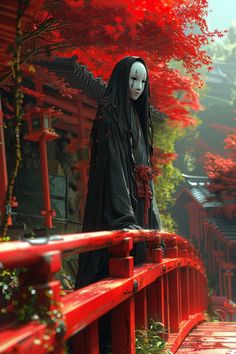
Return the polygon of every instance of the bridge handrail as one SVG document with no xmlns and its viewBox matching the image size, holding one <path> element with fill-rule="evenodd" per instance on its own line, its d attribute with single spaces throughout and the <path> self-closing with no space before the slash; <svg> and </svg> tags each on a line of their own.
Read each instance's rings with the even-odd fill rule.
<svg viewBox="0 0 236 354">
<path fill-rule="evenodd" d="M 191 253 L 191 257 L 197 256 L 197 250 L 195 250 L 193 245 L 180 236 L 175 234 L 153 230 L 118 230 L 116 231 L 105 231 L 82 233 L 75 234 L 55 235 L 47 237 L 43 237 L 32 239 L 26 239 L 19 241 L 5 242 L 0 244 L 0 269 L 27 266 L 38 261 L 45 253 L 58 250 L 59 251 L 64 252 L 72 250 L 76 253 L 82 253 L 99 249 L 115 246 L 122 242 L 126 237 L 131 237 L 134 243 L 141 241 L 165 240 L 163 242 L 170 242 L 174 236 L 176 238 L 177 246 L 186 248 Z"/>
<path fill-rule="evenodd" d="M 172 346 L 172 351 L 178 346 L 191 328 L 204 318 L 204 312 L 207 306 L 207 283 L 204 265 L 194 247 L 183 238 L 177 235 L 153 230 L 122 230 L 120 231 L 102 232 L 55 236 L 33 240 L 4 243 L 0 245 L 0 256 L 1 268 L 25 268 L 23 278 L 14 311 L 22 311 L 33 295 L 37 295 L 33 304 L 33 313 L 40 313 L 41 305 L 45 308 L 49 322 L 41 324 L 37 321 L 32 321 L 26 324 L 20 324 L 14 321 L 0 327 L 0 353 L 11 353 L 14 349 L 19 353 L 29 352 L 39 342 L 45 346 L 41 353 L 47 353 L 48 345 L 55 354 L 64 353 L 64 341 L 73 335 L 74 348 L 80 346 L 82 354 L 99 354 L 98 333 L 98 319 L 112 309 L 112 354 L 135 354 L 135 328 L 147 327 L 148 319 L 153 318 L 164 323 L 169 333 L 173 332 L 178 333 L 181 325 L 180 335 Z M 62 296 L 60 281 L 55 280 L 55 273 L 61 269 L 61 255 L 68 255 L 72 252 L 81 253 L 101 248 L 109 248 L 111 256 L 109 262 L 109 277 L 96 283 Z M 133 259 L 130 255 L 134 242 L 138 242 L 146 240 L 148 258 L 147 263 L 134 268 Z M 165 251 L 160 247 L 161 241 L 165 243 Z M 184 322 L 188 323 L 185 328 L 180 324 Z M 121 344 L 120 337 L 122 337 L 125 344 Z M 127 329 L 127 320 L 130 325 Z M 45 336 L 49 339 L 44 340 Z"/>
</svg>

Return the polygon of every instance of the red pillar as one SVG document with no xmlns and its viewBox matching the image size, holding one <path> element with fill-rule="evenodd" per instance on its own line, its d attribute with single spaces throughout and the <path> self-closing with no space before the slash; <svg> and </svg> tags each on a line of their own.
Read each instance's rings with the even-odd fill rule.
<svg viewBox="0 0 236 354">
<path fill-rule="evenodd" d="M 180 318 L 180 299 L 179 297 L 180 293 L 179 270 L 180 269 L 174 269 L 168 273 L 168 282 L 169 290 L 168 288 L 169 296 L 169 322 L 170 332 L 178 332 L 179 330 Z M 177 242 L 176 237 L 173 237 L 173 239 L 167 241 L 166 246 L 166 250 L 165 250 L 167 259 L 168 258 L 176 258 L 178 257 L 178 253 Z"/>
<path fill-rule="evenodd" d="M 195 270 L 194 268 L 190 268 L 189 271 L 189 313 L 190 315 L 195 314 L 196 310 L 196 285 Z"/>
<path fill-rule="evenodd" d="M 208 250 L 208 248 L 210 237 L 209 230 L 209 226 L 207 222 L 203 220 L 203 241 L 204 249 L 207 250 Z"/>
<path fill-rule="evenodd" d="M 219 275 L 218 273 L 219 281 L 219 295 L 222 296 L 223 296 L 223 285 L 222 276 L 221 267 L 221 263 L 219 260 L 218 265 L 218 271 Z"/>
<path fill-rule="evenodd" d="M 148 327 L 148 322 L 147 303 L 147 288 L 144 288 L 135 295 L 135 318 L 136 328 L 139 329 L 147 329 Z"/>
<path fill-rule="evenodd" d="M 168 273 L 163 276 L 164 294 L 164 324 L 165 328 L 167 328 L 168 332 L 168 336 L 170 332 L 170 315 L 169 298 L 169 273 Z"/>
<path fill-rule="evenodd" d="M 232 281 L 233 273 L 231 269 L 227 269 L 225 273 L 227 286 L 226 291 L 226 295 L 229 300 L 232 300 Z"/>
<path fill-rule="evenodd" d="M 165 302 L 164 285 L 164 281 L 163 277 L 160 277 L 154 282 L 148 286 L 148 318 L 160 322 L 164 324 L 165 322 L 165 317 L 164 319 L 165 313 Z"/>
<path fill-rule="evenodd" d="M 196 280 L 196 311 L 197 313 L 201 312 L 201 289 L 202 291 L 201 286 L 201 275 L 197 270 L 195 274 Z"/>
<path fill-rule="evenodd" d="M 54 216 L 56 215 L 55 211 L 51 209 L 50 189 L 48 169 L 47 145 L 47 141 L 51 141 L 58 138 L 57 134 L 49 132 L 44 130 L 39 138 L 40 139 L 30 139 L 30 137 L 26 138 L 29 140 L 37 141 L 39 142 L 40 152 L 41 172 L 42 180 L 43 200 L 44 210 L 41 211 L 41 213 L 45 218 L 45 224 L 48 229 L 53 227 L 52 221 Z M 43 94 L 43 89 L 42 84 L 40 80 L 36 80 L 35 85 L 35 89 L 39 92 Z M 43 108 L 43 102 L 42 98 L 37 98 L 36 102 L 38 106 Z"/>
<path fill-rule="evenodd" d="M 209 233 L 206 238 L 207 238 L 207 244 L 205 249 L 207 250 L 208 258 L 209 256 L 207 263 L 207 267 L 210 274 L 214 273 L 213 272 L 214 254 L 213 255 L 214 244 L 214 240 L 212 236 L 212 232 L 209 232 Z M 208 229 L 211 230 L 211 228 Z"/>
<path fill-rule="evenodd" d="M 135 354 L 135 314 L 134 295 L 118 305 L 117 307 L 112 310 L 111 330 L 112 344 L 112 354 Z M 129 254 L 133 246 L 131 237 L 124 240 L 121 246 L 117 246 L 110 249 L 111 256 L 109 262 L 109 276 L 114 277 L 129 278 L 133 276 L 134 267 L 133 258 Z"/>
<path fill-rule="evenodd" d="M 72 351 L 73 354 L 99 354 L 99 346 L 98 325 L 98 321 L 95 321 L 88 326 L 83 330 L 78 333 L 71 339 Z"/>
<path fill-rule="evenodd" d="M 40 148 L 41 171 L 42 181 L 43 198 L 44 210 L 41 211 L 41 213 L 45 218 L 45 223 L 47 228 L 52 228 L 53 224 L 52 223 L 53 216 L 55 216 L 55 212 L 51 209 L 50 190 L 49 178 L 48 169 L 47 148 L 45 136 L 43 134 L 39 142 Z"/>
<path fill-rule="evenodd" d="M 1 221 L 3 221 L 3 218 L 5 210 L 5 202 L 7 187 L 8 183 L 7 170 L 6 158 L 5 143 L 4 136 L 3 119 L 1 105 L 1 96 L 0 98 L 0 182 L 1 180 L 0 187 L 0 205 L 1 217 Z"/>
<path fill-rule="evenodd" d="M 181 296 L 182 320 L 188 320 L 189 318 L 189 291 L 190 293 L 189 284 L 189 268 L 185 267 L 180 269 L 180 273 L 181 291 Z"/>
<path fill-rule="evenodd" d="M 179 307 L 180 309 L 180 321 L 189 319 L 189 269 L 186 267 L 182 267 L 184 268 L 180 268 L 179 272 L 180 290 L 179 302 L 180 301 Z M 178 255 L 179 257 L 188 258 L 189 254 L 188 253 L 188 245 L 187 241 L 184 241 L 178 244 Z"/>
<path fill-rule="evenodd" d="M 156 281 L 150 284 L 147 289 L 148 305 L 147 303 L 148 309 L 148 318 L 153 320 L 158 321 L 164 324 L 164 317 L 165 309 L 164 298 L 165 300 L 164 293 L 164 281 L 163 277 L 159 277 Z M 147 241 L 148 257 L 148 262 L 155 263 L 162 263 L 162 250 L 160 247 L 160 237 L 161 236 L 157 235 L 156 239 L 151 241 Z"/>
<path fill-rule="evenodd" d="M 112 323 L 111 327 L 112 331 L 112 354 L 135 354 L 135 324 L 134 313 L 135 309 L 134 308 L 134 297 L 131 297 L 123 302 L 114 309 L 112 311 Z"/>
<path fill-rule="evenodd" d="M 176 269 L 172 271 L 171 271 L 168 276 L 169 280 L 169 302 L 170 322 L 170 331 L 172 332 L 176 332 L 176 334 L 179 330 L 180 319 L 179 298 L 179 271 L 180 270 Z"/>
</svg>

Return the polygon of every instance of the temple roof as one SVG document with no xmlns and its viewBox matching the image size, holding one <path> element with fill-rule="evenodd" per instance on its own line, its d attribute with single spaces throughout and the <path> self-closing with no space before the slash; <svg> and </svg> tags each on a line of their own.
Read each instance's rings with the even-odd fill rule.
<svg viewBox="0 0 236 354">
<path fill-rule="evenodd" d="M 206 221 L 212 226 L 219 232 L 220 232 L 225 239 L 227 239 L 227 241 L 231 240 L 235 240 L 236 242 L 236 219 L 229 219 L 225 217 L 221 216 L 217 217 L 214 217 L 206 218 Z"/>
<path fill-rule="evenodd" d="M 40 62 L 40 65 L 47 67 L 50 70 L 56 73 L 60 77 L 62 78 L 74 88 L 81 90 L 84 94 L 95 100 L 99 103 L 102 98 L 106 88 L 106 84 L 101 77 L 95 78 L 94 75 L 87 68 L 86 66 L 79 64 L 77 56 L 73 56 L 69 58 L 65 58 L 55 57 L 54 60 L 46 62 Z M 151 114 L 153 119 L 162 120 L 165 118 L 164 114 L 151 107 Z"/>
<path fill-rule="evenodd" d="M 194 176 L 183 174 L 186 183 L 184 188 L 181 191 L 178 197 L 179 202 L 185 205 L 191 204 L 194 202 L 200 204 L 203 210 L 204 222 L 208 224 L 216 233 L 226 241 L 230 241 L 234 245 L 236 245 L 236 218 L 228 217 L 226 212 L 224 216 L 219 207 L 224 207 L 233 202 L 220 202 L 213 199 L 213 195 L 208 191 L 207 186 L 209 182 L 207 176 Z"/>
<path fill-rule="evenodd" d="M 207 190 L 206 186 L 209 182 L 208 177 L 206 176 L 197 176 L 182 174 L 185 179 L 186 184 L 187 182 L 187 187 L 184 187 L 180 193 L 178 197 L 179 200 L 180 198 L 186 202 L 188 202 L 189 198 L 193 199 L 197 202 L 202 205 L 203 208 L 213 208 L 218 207 L 223 205 L 223 203 L 213 200 L 213 195 Z M 187 198 L 186 200 L 186 196 L 187 194 Z"/>
<path fill-rule="evenodd" d="M 198 202 L 202 204 L 203 208 L 212 208 L 216 207 L 221 206 L 224 204 L 210 199 L 213 197 L 206 188 L 202 186 L 197 186 L 199 187 L 192 187 L 190 190 L 190 191 L 193 196 Z"/>
<path fill-rule="evenodd" d="M 106 87 L 105 82 L 100 78 L 95 78 L 91 72 L 85 66 L 78 63 L 76 55 L 69 58 L 62 58 L 56 57 L 53 61 L 45 62 L 41 62 L 40 65 L 46 66 L 49 70 L 55 72 L 58 76 L 62 78 L 74 88 L 79 89 L 86 95 L 96 100 L 97 101 L 101 100 Z"/>
<path fill-rule="evenodd" d="M 196 201 L 202 204 L 203 208 L 213 208 L 218 207 L 229 204 L 232 204 L 232 202 L 236 202 L 231 200 L 222 202 L 220 201 L 215 200 L 214 194 L 209 192 L 208 188 L 207 190 L 207 185 L 209 184 L 209 180 L 207 176 L 194 176 L 183 174 L 182 174 L 186 181 L 189 187 L 188 192 L 194 197 Z M 187 190 L 187 188 L 184 189 Z"/>
</svg>

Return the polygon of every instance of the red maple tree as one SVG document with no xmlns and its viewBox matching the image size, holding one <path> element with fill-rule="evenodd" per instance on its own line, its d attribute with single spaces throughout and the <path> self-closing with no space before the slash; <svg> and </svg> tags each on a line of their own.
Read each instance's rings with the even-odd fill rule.
<svg viewBox="0 0 236 354">
<path fill-rule="evenodd" d="M 206 66 L 209 71 L 212 66 L 211 59 L 203 47 L 215 38 L 224 35 L 217 30 L 210 33 L 206 20 L 208 8 L 208 0 L 193 1 L 189 0 L 126 0 L 121 2 L 117 0 L 106 1 L 102 0 L 79 1 L 73 0 L 56 0 L 52 2 L 47 2 L 44 9 L 38 15 L 39 20 L 46 17 L 53 18 L 56 23 L 64 23 L 60 31 L 55 34 L 58 41 L 65 41 L 75 48 L 58 53 L 67 56 L 76 55 L 79 62 L 86 65 L 94 74 L 108 80 L 115 63 L 123 57 L 129 55 L 134 55 L 143 57 L 147 63 L 150 75 L 151 89 L 151 98 L 153 106 L 165 115 L 167 123 L 176 124 L 183 128 L 196 123 L 192 116 L 192 111 L 197 111 L 201 109 L 196 88 L 202 86 L 199 70 L 202 66 Z M 161 159 L 155 164 L 157 171 L 170 162 L 169 154 L 165 155 L 164 150 L 158 152 L 167 157 Z M 177 62 L 181 64 L 181 70 L 173 68 Z"/>
<path fill-rule="evenodd" d="M 99 0 L 56 0 L 45 2 L 44 8 L 40 10 L 36 18 L 28 25 L 22 46 L 24 54 L 23 63 L 29 62 L 36 57 L 41 58 L 53 53 L 69 56 L 76 54 L 80 63 L 84 64 L 92 71 L 95 76 L 101 76 L 105 81 L 109 77 L 115 62 L 127 55 L 133 55 L 142 56 L 146 61 L 150 72 L 152 100 L 153 105 L 171 119 L 185 126 L 195 124 L 189 111 L 201 109 L 194 87 L 203 85 L 198 70 L 205 65 L 209 70 L 212 65 L 211 59 L 203 47 L 217 36 L 222 36 L 222 32 L 216 31 L 210 32 L 207 25 L 206 18 L 208 6 L 208 0 L 193 1 L 189 0 L 135 0 L 126 0 L 121 2 L 116 0 L 107 1 Z M 176 69 L 172 69 L 170 64 L 174 62 L 181 62 L 185 75 Z M 57 80 L 54 76 L 54 80 L 49 80 L 56 85 Z M 181 100 L 177 94 L 181 92 Z"/>
<path fill-rule="evenodd" d="M 169 118 L 187 126 L 195 123 L 188 111 L 201 109 L 194 87 L 203 85 L 198 71 L 204 64 L 209 70 L 212 65 L 210 57 L 202 47 L 213 40 L 215 36 L 222 36 L 222 32 L 216 31 L 210 32 L 207 25 L 206 18 L 208 4 L 207 0 L 194 1 L 190 0 L 138 0 L 114 1 L 93 0 L 89 1 L 59 0 L 46 4 L 45 9 L 49 15 L 58 21 L 62 21 L 72 25 L 62 27 L 60 34 L 63 39 L 77 46 L 73 51 L 67 51 L 66 55 L 76 54 L 80 63 L 84 64 L 97 76 L 101 76 L 107 81 L 115 62 L 127 55 L 134 55 L 141 56 L 147 61 L 151 79 L 151 89 L 153 105 L 162 112 L 167 114 Z M 177 70 L 171 69 L 169 64 L 174 61 L 181 62 L 187 76 L 182 74 Z M 181 101 L 176 97 L 175 92 L 183 92 Z"/>
<path fill-rule="evenodd" d="M 208 0 L 193 1 L 189 0 L 126 0 L 121 2 L 116 0 L 107 1 L 101 0 L 55 0 L 45 2 L 44 8 L 40 10 L 36 18 L 26 28 L 22 43 L 23 63 L 29 63 L 36 58 L 44 58 L 51 53 L 69 56 L 76 54 L 79 62 L 86 65 L 97 76 L 102 76 L 104 80 L 108 79 L 115 62 L 127 55 L 133 55 L 142 56 L 146 61 L 150 72 L 152 100 L 153 105 L 171 119 L 185 126 L 195 124 L 189 111 L 201 109 L 194 87 L 203 85 L 198 70 L 205 65 L 209 70 L 212 66 L 211 59 L 203 47 L 217 36 L 222 36 L 222 32 L 216 31 L 210 32 L 207 25 L 206 18 L 208 6 Z M 170 64 L 174 62 L 181 62 L 185 75 L 176 69 L 172 69 Z M 181 91 L 181 101 L 176 93 Z M 58 79 L 54 78 L 50 82 L 56 83 Z"/>
<path fill-rule="evenodd" d="M 115 62 L 127 55 L 133 55 L 142 56 L 148 64 L 150 74 L 152 103 L 155 107 L 168 116 L 172 121 L 188 126 L 196 123 L 191 116 L 191 110 L 197 111 L 201 108 L 195 88 L 203 84 L 198 70 L 204 65 L 210 70 L 212 66 L 211 59 L 203 47 L 215 38 L 224 35 L 216 30 L 210 33 L 206 20 L 208 8 L 208 0 L 193 1 L 189 0 L 128 0 L 122 1 L 112 0 L 108 2 L 104 0 L 55 0 L 53 1 L 46 1 L 44 6 L 33 20 L 24 30 L 24 34 L 21 39 L 21 47 L 23 68 L 26 74 L 33 73 L 31 64 L 32 60 L 48 57 L 53 54 L 70 56 L 76 54 L 80 63 L 84 64 L 92 71 L 95 76 L 101 76 L 104 80 L 108 79 Z M 59 79 L 51 73 L 46 73 L 45 78 L 59 88 L 62 86 L 60 81 L 57 85 Z M 182 67 L 182 73 L 170 66 L 179 61 Z M 63 85 L 65 93 L 69 91 L 68 85 Z M 43 76 L 42 68 L 39 75 Z"/>
<path fill-rule="evenodd" d="M 207 187 L 212 194 L 212 198 L 218 200 L 224 204 L 218 210 L 219 213 L 223 213 L 231 218 L 236 216 L 236 153 L 236 129 L 234 129 L 232 133 L 228 135 L 224 141 L 225 143 L 225 156 L 209 153 L 206 154 L 205 169 L 209 179 L 209 184 Z"/>
<path fill-rule="evenodd" d="M 190 114 L 192 110 L 196 111 L 201 109 L 195 89 L 203 84 L 198 70 L 204 65 L 210 70 L 212 65 L 210 57 L 203 47 L 215 38 L 224 35 L 217 30 L 210 33 L 206 20 L 208 5 L 208 0 L 126 0 L 122 1 L 114 0 L 55 0 L 46 1 L 44 6 L 33 20 L 22 30 L 18 30 L 18 40 L 15 45 L 20 51 L 21 56 L 17 57 L 18 63 L 17 75 L 22 81 L 22 73 L 35 77 L 39 76 L 42 84 L 49 82 L 64 95 L 72 96 L 77 93 L 67 84 L 50 72 L 35 65 L 35 60 L 45 59 L 53 60 L 53 55 L 68 56 L 77 55 L 79 63 L 84 64 L 93 72 L 94 76 L 101 76 L 104 80 L 108 79 L 115 62 L 127 55 L 142 56 L 147 63 L 150 75 L 152 104 L 167 117 L 166 120 L 175 123 L 183 128 L 196 123 Z M 5 71 L 0 78 L 0 82 L 4 82 L 10 77 L 11 71 L 6 64 Z M 167 155 L 167 159 L 159 159 L 159 164 L 164 164 L 171 160 Z M 177 62 L 181 64 L 181 69 L 174 69 Z M 23 109 L 16 121 L 21 121 Z M 38 92 L 31 92 L 32 95 L 37 96 Z M 12 50 L 13 56 L 16 51 L 13 46 Z M 23 92 L 21 92 L 21 103 L 23 100 Z"/>
</svg>

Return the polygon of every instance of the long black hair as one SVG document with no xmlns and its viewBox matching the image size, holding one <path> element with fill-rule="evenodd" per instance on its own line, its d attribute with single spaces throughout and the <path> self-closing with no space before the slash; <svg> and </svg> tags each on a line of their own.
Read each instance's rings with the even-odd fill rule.
<svg viewBox="0 0 236 354">
<path fill-rule="evenodd" d="M 141 95 L 138 99 L 131 102 L 135 107 L 140 120 L 140 122 L 143 132 L 146 145 L 152 148 L 152 124 L 150 114 L 150 92 L 148 72 L 147 67 L 145 62 L 142 58 L 133 56 L 128 56 L 119 61 L 115 66 L 112 72 L 108 85 L 104 94 L 104 105 L 112 104 L 117 114 L 117 122 L 120 128 L 123 129 L 129 125 L 130 125 L 130 109 L 129 86 L 129 76 L 131 67 L 133 63 L 137 61 L 142 63 L 146 67 L 147 76 L 145 85 L 144 90 Z"/>
</svg>

